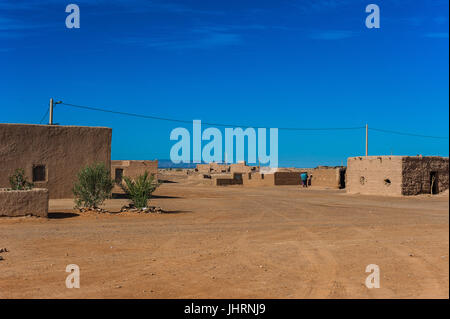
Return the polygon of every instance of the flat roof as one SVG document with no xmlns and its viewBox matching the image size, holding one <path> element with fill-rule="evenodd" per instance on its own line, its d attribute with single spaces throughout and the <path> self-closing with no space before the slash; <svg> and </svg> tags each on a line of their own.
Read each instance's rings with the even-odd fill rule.
<svg viewBox="0 0 450 319">
<path fill-rule="evenodd" d="M 67 125 L 57 125 L 51 124 L 53 125 L 45 124 L 36 124 L 16 123 L 0 123 L 0 126 L 27 126 L 46 127 L 51 127 L 74 128 L 98 128 L 111 129 L 111 130 L 113 129 L 109 127 L 97 126 L 87 126 Z"/>
</svg>

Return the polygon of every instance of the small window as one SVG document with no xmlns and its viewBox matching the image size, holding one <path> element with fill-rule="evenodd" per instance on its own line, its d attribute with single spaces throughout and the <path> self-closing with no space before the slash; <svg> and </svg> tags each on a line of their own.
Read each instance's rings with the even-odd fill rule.
<svg viewBox="0 0 450 319">
<path fill-rule="evenodd" d="M 363 185 L 365 184 L 365 180 L 366 181 L 364 176 L 361 176 L 360 179 L 360 184 Z"/>
<path fill-rule="evenodd" d="M 119 168 L 116 168 L 115 171 L 115 181 L 116 183 L 120 183 L 122 182 L 123 174 L 123 169 Z"/>
<path fill-rule="evenodd" d="M 34 165 L 33 168 L 33 182 L 41 182 L 46 181 L 46 169 L 45 165 Z"/>
<path fill-rule="evenodd" d="M 384 183 L 386 186 L 390 186 L 391 184 L 391 183 L 390 179 L 384 179 Z"/>
</svg>

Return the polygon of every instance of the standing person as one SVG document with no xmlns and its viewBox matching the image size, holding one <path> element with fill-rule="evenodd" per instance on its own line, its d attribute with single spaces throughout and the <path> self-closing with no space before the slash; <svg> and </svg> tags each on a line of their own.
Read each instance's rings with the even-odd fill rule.
<svg viewBox="0 0 450 319">
<path fill-rule="evenodd" d="M 303 187 L 307 187 L 307 183 L 308 175 L 306 172 L 302 172 L 304 173 L 301 173 L 301 179 L 302 185 Z"/>
</svg>

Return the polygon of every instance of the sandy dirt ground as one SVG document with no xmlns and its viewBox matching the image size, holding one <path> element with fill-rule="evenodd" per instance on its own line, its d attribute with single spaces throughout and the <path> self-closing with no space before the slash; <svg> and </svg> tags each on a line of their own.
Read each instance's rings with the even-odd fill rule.
<svg viewBox="0 0 450 319">
<path fill-rule="evenodd" d="M 167 214 L 146 214 L 128 213 L 118 214 L 80 213 L 74 210 L 72 199 L 50 201 L 50 219 L 29 217 L 0 218 L 0 248 L 7 248 L 9 252 L 0 254 L 5 259 L 0 261 L 0 298 L 362 298 L 449 298 L 449 215 L 448 196 L 382 197 L 348 195 L 342 190 L 303 189 L 293 186 L 245 188 L 239 186 L 217 187 L 190 184 L 181 178 L 174 178 L 172 183 L 165 183 L 156 192 L 151 204 L 163 207 Z M 81 285 L 80 289 L 67 289 L 64 283 L 68 274 L 65 270 L 68 264 L 76 264 L 80 267 Z M 380 267 L 380 288 L 369 289 L 365 286 L 366 268 L 371 263 Z M 127 199 L 111 199 L 106 204 L 106 208 L 117 213 Z"/>
</svg>

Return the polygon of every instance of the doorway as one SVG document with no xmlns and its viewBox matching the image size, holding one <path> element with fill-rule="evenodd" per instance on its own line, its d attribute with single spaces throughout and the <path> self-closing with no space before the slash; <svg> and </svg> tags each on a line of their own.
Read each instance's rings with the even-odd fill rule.
<svg viewBox="0 0 450 319">
<path fill-rule="evenodd" d="M 119 184 L 122 182 L 123 176 L 123 169 L 117 168 L 115 170 L 115 182 Z"/>
<path fill-rule="evenodd" d="M 433 171 L 431 172 L 430 173 L 430 193 L 433 194 L 437 194 L 439 193 L 438 184 L 438 176 L 437 172 Z"/>
<path fill-rule="evenodd" d="M 345 169 L 341 169 L 339 172 L 339 188 L 341 188 L 341 189 L 345 188 L 346 171 Z"/>
</svg>

